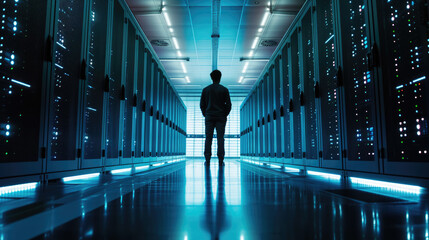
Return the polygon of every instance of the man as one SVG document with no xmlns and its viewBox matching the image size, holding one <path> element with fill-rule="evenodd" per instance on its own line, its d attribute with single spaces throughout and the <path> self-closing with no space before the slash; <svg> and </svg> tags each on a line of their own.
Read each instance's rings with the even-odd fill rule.
<svg viewBox="0 0 429 240">
<path fill-rule="evenodd" d="M 205 166 L 210 166 L 211 151 L 214 129 L 216 128 L 218 144 L 217 154 L 219 161 L 219 166 L 224 166 L 224 157 L 225 153 L 224 146 L 224 136 L 227 117 L 231 110 L 231 104 L 230 95 L 228 89 L 220 84 L 222 74 L 219 70 L 215 70 L 210 74 L 213 84 L 212 84 L 203 89 L 200 102 L 200 107 L 205 120 L 206 135 L 204 157 L 205 155 Z"/>
</svg>

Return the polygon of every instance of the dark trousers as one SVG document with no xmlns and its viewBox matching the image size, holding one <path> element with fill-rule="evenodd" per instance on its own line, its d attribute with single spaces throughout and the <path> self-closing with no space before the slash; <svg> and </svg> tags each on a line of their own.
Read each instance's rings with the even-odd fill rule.
<svg viewBox="0 0 429 240">
<path fill-rule="evenodd" d="M 206 133 L 205 148 L 204 154 L 206 161 L 210 161 L 211 156 L 212 154 L 211 150 L 214 131 L 215 127 L 216 128 L 218 147 L 217 151 L 217 155 L 219 159 L 219 161 L 223 161 L 225 155 L 224 142 L 224 138 L 226 122 L 226 118 L 221 118 L 217 119 L 211 118 L 206 118 L 205 121 L 205 129 Z"/>
</svg>

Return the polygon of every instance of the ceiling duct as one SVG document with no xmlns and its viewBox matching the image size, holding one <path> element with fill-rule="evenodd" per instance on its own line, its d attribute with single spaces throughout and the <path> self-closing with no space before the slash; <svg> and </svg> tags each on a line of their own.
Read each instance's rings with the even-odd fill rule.
<svg viewBox="0 0 429 240">
<path fill-rule="evenodd" d="M 274 47 L 278 45 L 278 41 L 274 40 L 263 40 L 260 42 L 260 46 L 265 47 Z"/>
<path fill-rule="evenodd" d="M 151 40 L 150 42 L 153 46 L 164 47 L 170 46 L 170 44 L 169 40 L 161 40 L 157 39 L 155 40 Z"/>
<path fill-rule="evenodd" d="M 221 0 L 212 0 L 212 9 L 211 7 L 212 13 L 211 12 L 212 18 L 212 36 L 211 34 L 212 41 L 212 68 L 213 70 L 217 69 L 218 63 L 218 59 L 219 41 L 220 35 L 219 30 L 219 26 L 221 10 Z"/>
</svg>

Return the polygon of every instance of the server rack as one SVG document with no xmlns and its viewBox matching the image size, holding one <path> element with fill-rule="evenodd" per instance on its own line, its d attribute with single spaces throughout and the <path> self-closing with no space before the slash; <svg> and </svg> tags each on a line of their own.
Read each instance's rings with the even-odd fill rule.
<svg viewBox="0 0 429 240">
<path fill-rule="evenodd" d="M 112 29 L 115 29 L 115 35 L 112 31 L 111 39 L 110 62 L 109 88 L 108 90 L 109 98 L 108 102 L 109 106 L 107 113 L 107 122 L 106 129 L 107 127 L 106 150 L 107 154 L 104 166 L 119 165 L 119 157 L 121 157 L 122 153 L 119 147 L 120 146 L 119 142 L 121 129 L 120 128 L 121 115 L 122 75 L 123 67 L 122 67 L 124 60 L 123 58 L 125 26 L 124 25 L 125 13 L 119 1 L 113 1 L 113 18 Z"/>
<path fill-rule="evenodd" d="M 429 25 L 428 18 L 429 12 L 428 1 L 422 0 L 414 1 L 373 1 L 371 6 L 375 9 L 374 14 L 374 27 L 378 33 L 375 44 L 369 57 L 370 63 L 382 72 L 382 79 L 378 82 L 383 93 L 381 114 L 383 126 L 383 144 L 379 148 L 385 174 L 389 174 L 422 177 L 428 177 L 429 167 L 429 132 L 428 128 L 429 110 L 429 100 L 428 96 L 429 90 L 429 71 L 427 67 L 429 62 L 429 48 L 428 44 L 429 34 Z M 383 56 L 380 60 L 379 56 Z"/>
<path fill-rule="evenodd" d="M 48 110 L 46 94 L 48 73 L 46 69 L 51 68 L 51 54 L 46 47 L 47 43 L 53 44 L 51 36 L 52 26 L 49 20 L 52 16 L 53 2 L 45 0 L 39 1 L 3 2 L 0 5 L 3 10 L 3 16 L 9 20 L 1 23 L 0 34 L 1 51 L 0 56 L 0 106 L 0 155 L 0 176 L 4 177 L 28 175 L 41 173 L 46 153 L 46 137 L 47 128 L 45 118 Z M 39 9 L 39 11 L 25 11 L 25 9 Z"/>
<path fill-rule="evenodd" d="M 282 141 L 281 135 L 282 135 L 281 131 L 282 127 L 281 114 L 282 99 L 281 94 L 281 82 L 280 75 L 281 77 L 280 66 L 280 61 L 281 55 L 276 56 L 275 64 L 272 70 L 274 79 L 273 82 L 273 97 L 274 107 L 273 114 L 274 130 L 273 128 L 274 136 L 274 144 L 273 148 L 274 152 L 274 156 L 276 159 L 278 163 L 282 156 L 282 151 L 281 147 Z"/>
<path fill-rule="evenodd" d="M 81 157 L 80 131 L 81 125 L 79 120 L 82 116 L 81 109 L 84 84 L 83 63 L 85 62 L 86 42 L 86 27 L 84 24 L 88 17 L 88 8 L 87 1 L 73 1 L 55 0 L 54 19 L 53 27 L 54 26 L 52 64 L 49 70 L 51 75 L 48 93 L 49 99 L 48 128 L 46 172 L 51 172 L 78 169 L 78 161 Z"/>
<path fill-rule="evenodd" d="M 98 0 L 92 0 L 90 3 L 90 13 L 88 27 L 88 50 L 85 58 L 88 61 L 84 64 L 87 66 L 85 86 L 84 105 L 83 130 L 81 134 L 82 138 L 82 155 L 81 168 L 87 168 L 102 167 L 105 155 L 105 131 L 104 127 L 107 121 L 106 116 L 108 97 L 106 93 L 106 82 L 105 78 L 108 73 L 108 38 L 109 24 L 109 15 L 110 1 Z"/>
<path fill-rule="evenodd" d="M 337 47 L 335 34 L 334 17 L 334 2 L 331 0 L 318 0 L 315 2 L 317 19 L 315 25 L 318 30 L 316 35 L 317 41 L 314 41 L 317 45 L 316 57 L 317 61 L 316 68 L 316 76 L 318 76 L 319 91 L 319 102 L 318 104 L 320 120 L 319 125 L 319 144 L 320 148 L 319 155 L 321 159 L 321 167 L 338 169 L 342 169 L 343 165 L 341 153 L 342 152 L 341 143 L 339 107 L 338 87 L 339 83 L 337 76 L 338 71 L 336 63 L 336 51 Z"/>
<path fill-rule="evenodd" d="M 319 166 L 318 147 L 318 110 L 316 106 L 315 85 L 316 87 L 315 76 L 314 46 L 313 29 L 313 7 L 310 5 L 303 17 L 301 21 L 301 29 L 300 33 L 301 37 L 300 46 L 301 52 L 300 56 L 301 74 L 301 95 L 302 115 L 303 119 L 302 124 L 302 137 L 303 157 L 305 160 L 305 164 L 309 166 Z"/>
<path fill-rule="evenodd" d="M 307 1 L 283 39 L 257 83 L 243 103 L 245 119 L 248 115 L 254 115 L 256 126 L 263 126 L 260 114 L 266 116 L 265 108 L 272 105 L 263 95 L 266 81 L 272 81 L 268 84 L 270 93 L 272 83 L 276 89 L 276 72 L 279 68 L 281 79 L 280 101 L 276 99 L 278 93 L 274 92 L 274 105 L 280 104 L 282 136 L 277 142 L 281 144 L 282 163 L 313 167 L 346 170 L 348 175 L 366 175 L 370 173 L 389 175 L 426 178 L 429 166 L 427 158 L 429 129 L 427 122 L 428 108 L 427 91 L 428 71 L 425 67 L 429 61 L 428 28 L 428 2 L 423 0 L 409 2 L 405 1 L 360 0 L 355 1 L 327 0 Z M 243 155 L 258 156 L 260 161 L 272 161 L 267 157 L 263 157 L 267 150 L 260 147 Z M 265 146 L 263 137 L 252 138 L 256 146 Z M 289 109 L 289 114 L 282 114 L 281 107 Z M 264 134 L 264 127 L 257 127 L 257 132 Z M 247 124 L 243 124 L 244 135 L 247 135 Z M 256 114 L 249 113 L 246 108 L 252 109 Z M 265 77 L 274 71 L 274 77 Z"/>
<path fill-rule="evenodd" d="M 129 164 L 148 160 L 143 157 L 145 143 L 149 142 L 147 134 L 153 131 L 145 126 L 148 115 L 145 99 L 151 96 L 150 88 L 152 83 L 145 78 L 151 75 L 151 64 L 155 65 L 159 63 L 145 37 L 137 22 L 123 0 L 86 0 L 82 1 L 48 0 L 43 1 L 6 1 L 1 4 L 7 22 L 3 20 L 0 32 L 0 75 L 1 97 L 0 138 L 1 142 L 0 175 L 1 181 L 9 182 L 8 177 L 20 177 L 20 179 L 45 180 L 81 173 L 97 172 L 114 168 L 120 164 Z M 170 86 L 171 98 L 176 105 L 171 104 L 170 108 L 180 108 L 184 117 L 186 110 L 176 91 Z M 169 85 L 164 69 L 161 67 L 163 86 Z M 42 9 L 36 15 L 28 9 Z"/>
</svg>

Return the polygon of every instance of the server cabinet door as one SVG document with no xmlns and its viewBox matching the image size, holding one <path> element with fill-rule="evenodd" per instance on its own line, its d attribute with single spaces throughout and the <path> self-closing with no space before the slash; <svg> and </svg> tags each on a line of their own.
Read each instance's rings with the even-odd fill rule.
<svg viewBox="0 0 429 240">
<path fill-rule="evenodd" d="M 369 68 L 367 61 L 367 55 L 371 48 L 371 37 L 369 27 L 369 7 L 366 0 L 358 0 L 354 1 L 338 1 L 340 17 L 342 53 L 343 81 L 343 92 L 341 96 L 344 102 L 343 114 L 345 126 L 344 139 L 346 152 L 344 151 L 346 169 L 373 172 L 379 172 L 377 152 L 376 110 L 375 93 L 375 74 Z"/>
<path fill-rule="evenodd" d="M 302 29 L 301 34 L 301 38 L 302 54 L 300 55 L 302 58 L 302 78 L 301 82 L 303 89 L 303 100 L 304 110 L 303 114 L 304 116 L 303 135 L 305 153 L 306 165 L 319 166 L 318 147 L 318 131 L 317 122 L 318 108 L 316 107 L 315 88 L 314 59 L 313 23 L 312 10 L 310 8 L 301 20 Z"/>
<path fill-rule="evenodd" d="M 82 63 L 84 55 L 83 43 L 82 38 L 85 1 L 74 1 L 58 0 L 56 3 L 54 47 L 54 64 L 52 68 L 52 76 L 50 84 L 51 89 L 50 94 L 49 129 L 48 141 L 47 170 L 49 172 L 78 169 L 78 164 L 77 159 L 81 157 L 78 156 L 79 140 L 78 134 L 79 130 L 79 126 L 78 122 L 81 116 L 79 107 L 81 103 L 81 87 L 83 83 L 81 73 Z"/>
<path fill-rule="evenodd" d="M 342 163 L 340 154 L 341 150 L 340 145 L 339 110 L 336 69 L 335 51 L 337 47 L 335 43 L 334 23 L 333 0 L 317 0 L 317 19 L 318 69 L 316 76 L 319 76 L 320 118 L 320 127 L 319 131 L 321 140 L 320 147 L 323 148 L 319 152 L 322 158 L 321 163 L 321 167 L 342 169 Z"/>
<path fill-rule="evenodd" d="M 133 144 L 133 130 L 135 111 L 134 105 L 135 73 L 136 39 L 136 31 L 133 25 L 130 21 L 127 21 L 126 45 L 125 70 L 124 86 L 125 88 L 125 95 L 123 99 L 124 103 L 123 127 L 122 148 L 123 152 L 123 156 L 121 160 L 121 164 L 127 164 L 132 163 L 133 151 L 134 153 Z"/>
<path fill-rule="evenodd" d="M 291 157 L 291 136 L 290 101 L 291 98 L 290 93 L 291 89 L 290 88 L 290 83 L 289 72 L 290 68 L 289 64 L 290 54 L 290 43 L 289 41 L 282 50 L 281 65 L 281 94 L 281 98 L 283 102 L 283 110 L 280 111 L 280 115 L 282 118 L 281 124 L 281 129 L 282 134 L 281 139 L 281 145 L 282 157 L 290 161 Z"/>
<path fill-rule="evenodd" d="M 46 71 L 45 40 L 50 39 L 46 28 L 47 14 L 47 0 L 38 1 L 4 1 L 0 4 L 4 21 L 0 25 L 0 106 L 0 177 L 6 177 L 41 173 L 42 167 L 41 149 L 44 145 L 42 134 L 45 130 L 41 120 L 44 116 L 44 103 L 42 99 L 46 94 L 46 86 L 43 79 Z M 27 11 L 30 9 L 38 9 L 38 11 Z"/>
<path fill-rule="evenodd" d="M 105 78 L 107 71 L 106 65 L 107 47 L 107 32 L 108 12 L 109 2 L 104 0 L 92 0 L 90 7 L 90 13 L 88 35 L 88 42 L 86 59 L 88 59 L 88 67 L 87 80 L 85 84 L 85 94 L 83 124 L 83 141 L 82 151 L 83 153 L 81 167 L 86 168 L 97 167 L 102 166 L 102 151 L 105 147 L 103 124 L 106 121 L 104 112 L 105 84 Z"/>
<path fill-rule="evenodd" d="M 380 34 L 379 45 L 381 49 L 384 93 L 384 120 L 385 144 L 387 148 L 387 158 L 384 158 L 384 172 L 390 174 L 423 177 L 428 178 L 429 166 L 429 127 L 428 123 L 429 117 L 429 48 L 428 41 L 429 37 L 427 21 L 428 13 L 427 1 L 421 0 L 414 1 L 378 1 L 378 18 Z"/>
<path fill-rule="evenodd" d="M 159 69 L 157 64 L 156 63 L 156 67 L 154 70 L 155 76 L 154 74 L 153 91 L 154 95 L 153 96 L 153 101 L 154 115 L 152 121 L 153 119 L 153 126 L 152 145 L 152 155 L 153 157 L 157 157 L 158 150 L 159 126 L 159 120 L 158 122 L 159 116 L 159 82 L 161 77 L 161 73 Z"/>
<path fill-rule="evenodd" d="M 299 48 L 298 31 L 297 28 L 291 36 L 291 76 L 290 74 L 291 82 L 291 90 L 292 110 L 292 120 L 291 118 L 292 126 L 291 133 L 293 137 L 293 143 L 291 144 L 293 151 L 291 154 L 293 164 L 294 163 L 301 164 L 303 163 L 302 144 L 302 128 L 301 119 L 302 121 L 301 112 L 301 97 L 302 85 L 300 79 L 300 69 L 299 54 L 300 56 Z"/>
<path fill-rule="evenodd" d="M 268 107 L 267 105 L 268 113 L 267 117 L 268 127 L 268 157 L 272 159 L 270 160 L 275 160 L 274 157 L 274 123 L 273 119 L 274 101 L 273 99 L 274 93 L 273 94 L 274 88 L 274 76 L 273 72 L 274 70 L 274 66 L 271 66 L 268 71 L 268 73 L 267 80 L 268 78 L 267 87 L 267 99 Z"/>
<path fill-rule="evenodd" d="M 281 143 L 282 141 L 281 137 L 282 133 L 280 132 L 281 128 L 281 121 L 282 119 L 280 115 L 281 109 L 281 107 L 283 103 L 283 101 L 281 97 L 281 81 L 280 77 L 281 72 L 280 68 L 281 68 L 280 56 L 276 56 L 273 76 L 274 74 L 274 89 L 273 93 L 274 99 L 273 97 L 274 105 L 273 117 L 274 127 L 274 156 L 278 159 L 275 161 L 281 161 L 282 153 Z"/>
<path fill-rule="evenodd" d="M 264 140 L 265 134 L 263 124 L 264 126 L 263 109 L 263 98 L 262 94 L 263 84 L 262 81 L 257 88 L 257 95 L 258 115 L 258 124 L 259 132 L 258 137 L 259 135 L 258 144 L 258 155 L 259 157 L 263 157 L 264 153 Z"/>
<path fill-rule="evenodd" d="M 161 74 L 160 84 L 159 97 L 159 105 L 158 103 L 159 109 L 159 117 L 158 121 L 159 127 L 158 148 L 158 156 L 164 156 L 164 146 L 163 142 L 165 137 L 164 136 L 165 131 L 164 130 L 164 119 L 165 93 L 164 88 L 165 90 L 165 82 L 166 78 L 164 76 L 162 72 Z"/>
<path fill-rule="evenodd" d="M 137 88 L 136 99 L 136 120 L 135 143 L 135 162 L 142 162 L 143 153 L 144 145 L 143 139 L 145 131 L 144 127 L 145 125 L 144 119 L 145 121 L 144 114 L 145 116 L 144 88 L 146 69 L 145 46 L 141 38 L 139 36 L 138 41 L 138 57 L 137 64 L 138 64 L 136 84 Z"/>
<path fill-rule="evenodd" d="M 107 119 L 107 137 L 106 142 L 107 156 L 105 165 L 115 165 L 119 164 L 119 159 L 120 121 L 122 86 L 121 87 L 122 77 L 123 54 L 124 28 L 124 11 L 118 0 L 114 1 L 113 20 L 113 25 L 112 27 L 114 34 L 112 34 L 110 57 L 110 63 L 111 61 L 110 70 L 109 93 L 109 103 Z"/>
<path fill-rule="evenodd" d="M 261 144 L 262 152 L 261 150 L 262 156 L 263 157 L 267 157 L 267 151 L 268 135 L 268 131 L 267 125 L 268 127 L 267 120 L 267 94 L 266 90 L 267 88 L 267 84 L 266 86 L 267 81 L 266 77 L 263 77 L 263 79 L 261 82 L 261 89 L 260 87 L 261 95 L 261 107 L 262 125 L 262 129 L 263 131 L 261 136 L 262 138 Z"/>
<path fill-rule="evenodd" d="M 144 143 L 143 144 L 144 148 L 143 149 L 145 158 L 149 157 L 150 153 L 150 143 L 152 131 L 151 124 L 151 119 L 152 119 L 151 115 L 153 111 L 153 109 L 151 105 L 152 103 L 152 73 L 153 69 L 152 67 L 153 63 L 152 61 L 152 57 L 150 53 L 147 49 L 145 49 L 146 69 L 145 75 L 146 77 L 144 87 L 145 85 L 145 95 L 144 99 L 145 103 L 145 107 L 144 122 L 145 122 L 143 136 Z"/>
<path fill-rule="evenodd" d="M 155 130 L 156 124 L 156 103 L 157 93 L 156 89 L 157 89 L 156 83 L 158 80 L 158 74 L 159 76 L 157 63 L 152 59 L 151 78 L 151 95 L 150 100 L 151 104 L 150 111 L 150 125 L 149 130 L 150 128 L 149 147 L 149 156 L 151 157 L 155 157 L 156 141 L 156 128 Z"/>
</svg>

